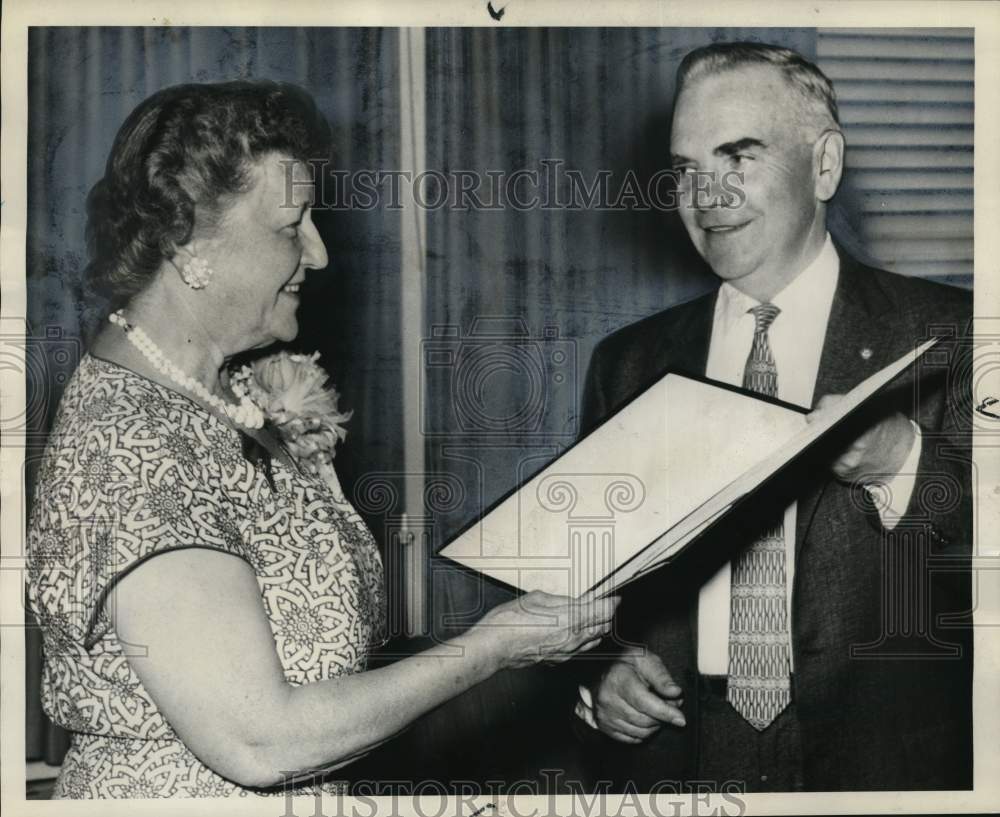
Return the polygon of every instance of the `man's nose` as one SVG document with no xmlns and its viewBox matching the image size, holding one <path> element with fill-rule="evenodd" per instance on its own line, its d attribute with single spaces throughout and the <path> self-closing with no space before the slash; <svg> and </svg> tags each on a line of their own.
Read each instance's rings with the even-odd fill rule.
<svg viewBox="0 0 1000 817">
<path fill-rule="evenodd" d="M 731 208 L 736 206 L 736 198 L 731 187 L 723 183 L 722 171 L 714 170 L 699 171 L 693 185 L 692 194 L 694 206 L 698 209 L 703 210 L 721 208 Z"/>
</svg>

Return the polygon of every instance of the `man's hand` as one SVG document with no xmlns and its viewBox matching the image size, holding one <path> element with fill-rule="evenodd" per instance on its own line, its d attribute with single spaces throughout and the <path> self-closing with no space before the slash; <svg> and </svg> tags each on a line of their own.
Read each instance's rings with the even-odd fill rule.
<svg viewBox="0 0 1000 817">
<path fill-rule="evenodd" d="M 898 474 L 911 450 L 916 436 L 911 423 L 903 414 L 895 412 L 867 430 L 845 449 L 830 467 L 836 477 L 844 482 L 865 481 L 866 475 L 878 476 L 882 479 L 866 481 L 883 481 Z M 807 421 L 812 422 L 822 418 L 844 395 L 824 395 L 818 402 L 816 409 L 807 416 Z"/>
<path fill-rule="evenodd" d="M 598 728 L 605 734 L 621 742 L 635 744 L 643 741 L 659 730 L 664 722 L 683 727 L 686 722 L 679 708 L 683 703 L 681 688 L 675 684 L 670 674 L 658 656 L 636 650 L 625 654 L 608 668 L 592 690 L 594 716 Z"/>
</svg>

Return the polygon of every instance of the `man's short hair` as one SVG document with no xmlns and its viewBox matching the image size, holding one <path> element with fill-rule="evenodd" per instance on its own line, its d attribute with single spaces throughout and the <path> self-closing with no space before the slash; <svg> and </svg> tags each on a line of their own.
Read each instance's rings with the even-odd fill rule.
<svg viewBox="0 0 1000 817">
<path fill-rule="evenodd" d="M 802 124 L 840 130 L 839 110 L 832 82 L 817 66 L 792 49 L 769 44 L 749 42 L 712 43 L 691 51 L 682 60 L 677 73 L 676 94 L 680 94 L 685 85 L 703 77 L 747 66 L 772 65 L 779 69 L 788 83 L 800 96 L 805 108 L 803 112 L 809 120 Z"/>
</svg>

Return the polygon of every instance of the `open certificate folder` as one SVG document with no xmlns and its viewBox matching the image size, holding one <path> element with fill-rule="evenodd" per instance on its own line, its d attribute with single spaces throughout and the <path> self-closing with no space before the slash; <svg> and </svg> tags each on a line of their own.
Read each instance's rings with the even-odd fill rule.
<svg viewBox="0 0 1000 817">
<path fill-rule="evenodd" d="M 448 544 L 440 554 L 516 588 L 576 596 L 595 588 L 604 595 L 668 561 L 742 500 L 902 372 L 937 341 L 933 338 L 860 383 L 820 420 L 807 424 L 805 413 L 740 392 L 669 373 L 506 498 Z"/>
</svg>

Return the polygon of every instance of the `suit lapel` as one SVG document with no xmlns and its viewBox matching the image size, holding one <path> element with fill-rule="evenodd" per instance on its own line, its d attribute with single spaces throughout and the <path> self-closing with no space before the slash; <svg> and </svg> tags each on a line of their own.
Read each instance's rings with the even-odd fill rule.
<svg viewBox="0 0 1000 817">
<path fill-rule="evenodd" d="M 669 331 L 659 333 L 659 346 L 655 355 L 658 371 L 669 370 L 701 377 L 705 375 L 707 364 L 715 306 L 718 290 L 679 307 L 683 312 L 677 316 Z"/>
<path fill-rule="evenodd" d="M 844 394 L 867 377 L 893 361 L 899 345 L 894 342 L 894 322 L 888 318 L 894 304 L 879 284 L 873 270 L 860 265 L 838 247 L 840 266 L 837 285 L 829 319 L 813 396 L 813 406 L 826 394 Z M 796 527 L 796 557 L 801 551 L 821 497 L 830 480 L 823 480 L 821 486 L 799 498 Z"/>
</svg>

